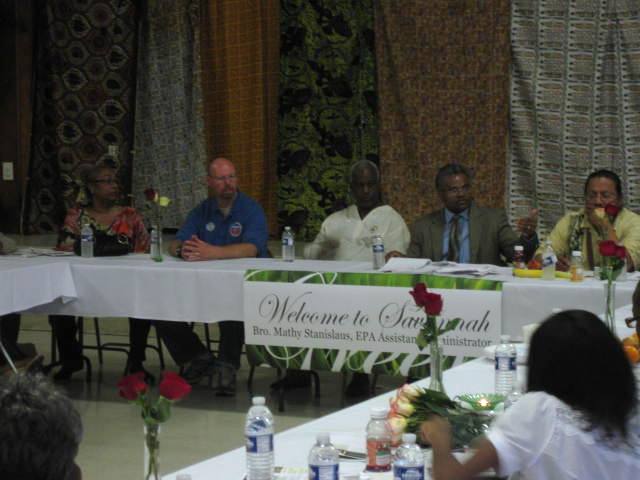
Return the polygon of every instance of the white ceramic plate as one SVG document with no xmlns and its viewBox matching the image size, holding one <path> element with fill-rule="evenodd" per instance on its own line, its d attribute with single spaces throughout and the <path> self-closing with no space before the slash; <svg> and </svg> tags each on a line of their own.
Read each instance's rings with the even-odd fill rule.
<svg viewBox="0 0 640 480">
<path fill-rule="evenodd" d="M 516 343 L 517 357 L 517 363 L 521 365 L 525 365 L 527 360 L 528 352 L 528 345 L 521 343 Z M 491 345 L 484 348 L 484 356 L 490 360 L 494 360 L 495 356 L 496 345 Z"/>
</svg>

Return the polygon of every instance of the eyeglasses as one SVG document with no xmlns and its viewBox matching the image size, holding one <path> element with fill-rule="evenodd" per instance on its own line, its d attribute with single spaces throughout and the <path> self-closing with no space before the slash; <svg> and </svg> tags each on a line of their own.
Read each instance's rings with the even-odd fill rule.
<svg viewBox="0 0 640 480">
<path fill-rule="evenodd" d="M 215 176 L 207 175 L 211 178 L 216 181 L 222 182 L 234 180 L 237 178 L 236 174 L 229 174 L 231 175 L 221 176 Z"/>
<path fill-rule="evenodd" d="M 117 184 L 118 182 L 119 181 L 115 178 L 104 178 L 102 179 L 96 179 L 91 182 L 91 183 L 98 184 Z"/>
</svg>

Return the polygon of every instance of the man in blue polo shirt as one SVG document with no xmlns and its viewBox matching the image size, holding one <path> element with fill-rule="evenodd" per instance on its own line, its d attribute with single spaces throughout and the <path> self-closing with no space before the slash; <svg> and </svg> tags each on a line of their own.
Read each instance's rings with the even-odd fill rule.
<svg viewBox="0 0 640 480">
<path fill-rule="evenodd" d="M 169 246 L 170 254 L 188 261 L 199 261 L 251 257 L 268 257 L 267 247 L 268 235 L 266 218 L 262 207 L 255 201 L 238 190 L 236 170 L 232 162 L 225 158 L 217 158 L 209 164 L 207 182 L 213 195 L 190 212 L 185 223 Z M 184 375 L 190 383 L 196 384 L 204 377 L 219 372 L 218 395 L 233 395 L 235 391 L 235 373 L 240 365 L 240 356 L 244 340 L 243 322 L 223 321 L 219 324 L 220 332 L 220 343 L 219 358 L 217 363 L 199 338 L 186 324 L 174 322 L 160 322 L 160 335 L 178 364 L 187 366 Z"/>
</svg>

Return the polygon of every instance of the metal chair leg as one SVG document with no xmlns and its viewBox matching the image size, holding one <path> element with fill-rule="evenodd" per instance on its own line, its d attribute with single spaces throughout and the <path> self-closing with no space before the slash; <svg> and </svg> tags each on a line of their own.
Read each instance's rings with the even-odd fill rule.
<svg viewBox="0 0 640 480">
<path fill-rule="evenodd" d="M 97 317 L 94 317 L 94 325 L 96 340 L 96 348 L 98 353 L 99 363 L 101 365 L 103 365 L 103 351 L 100 332 L 99 321 Z"/>
<path fill-rule="evenodd" d="M 18 373 L 14 363 L 11 357 L 4 347 L 4 345 L 0 339 L 0 349 L 7 362 L 13 371 L 13 372 L 17 374 Z"/>
</svg>

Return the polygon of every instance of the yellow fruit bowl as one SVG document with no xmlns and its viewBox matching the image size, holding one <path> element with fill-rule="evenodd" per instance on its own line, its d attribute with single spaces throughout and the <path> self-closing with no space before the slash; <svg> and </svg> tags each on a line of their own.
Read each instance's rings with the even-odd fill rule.
<svg viewBox="0 0 640 480">
<path fill-rule="evenodd" d="M 514 269 L 513 272 L 514 276 L 521 278 L 542 278 L 542 270 L 526 269 Z M 566 272 L 556 271 L 555 274 L 556 278 L 565 279 L 570 279 L 570 272 Z"/>
</svg>

